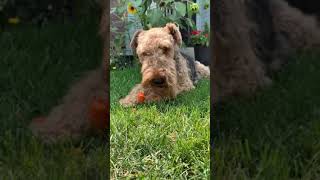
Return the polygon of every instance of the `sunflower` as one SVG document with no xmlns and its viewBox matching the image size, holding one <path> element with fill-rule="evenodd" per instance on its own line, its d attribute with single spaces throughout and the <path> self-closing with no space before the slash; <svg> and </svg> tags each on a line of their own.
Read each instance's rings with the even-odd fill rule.
<svg viewBox="0 0 320 180">
<path fill-rule="evenodd" d="M 129 2 L 127 8 L 128 13 L 131 14 L 136 14 L 137 12 L 137 11 L 136 7 L 133 6 L 131 2 Z"/>
<path fill-rule="evenodd" d="M 8 18 L 8 23 L 11 24 L 19 24 L 20 20 L 18 17 L 10 17 L 12 18 Z"/>
</svg>

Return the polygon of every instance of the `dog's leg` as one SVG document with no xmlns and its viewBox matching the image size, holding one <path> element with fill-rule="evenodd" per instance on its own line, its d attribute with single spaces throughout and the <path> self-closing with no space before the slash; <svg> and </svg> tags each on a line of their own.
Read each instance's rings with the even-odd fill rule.
<svg viewBox="0 0 320 180">
<path fill-rule="evenodd" d="M 151 88 L 144 88 L 141 84 L 137 84 L 130 92 L 127 96 L 121 99 L 120 99 L 119 103 L 123 106 L 125 107 L 129 107 L 134 106 L 141 103 L 145 103 L 154 102 L 166 99 L 168 99 L 168 97 L 163 97 L 163 95 L 161 94 L 156 94 L 157 91 L 155 91 Z M 139 103 L 138 96 L 139 93 L 143 93 L 144 97 L 144 100 L 140 102 Z"/>
<path fill-rule="evenodd" d="M 142 84 L 137 84 L 130 92 L 125 98 L 120 99 L 119 103 L 123 106 L 126 107 L 133 106 L 137 104 L 138 103 L 137 100 L 137 94 L 140 92 L 144 92 L 144 90 L 142 86 L 140 85 Z"/>
<path fill-rule="evenodd" d="M 195 61 L 195 67 L 197 75 L 199 78 L 209 78 L 210 76 L 210 71 L 209 67 L 204 65 L 198 61 Z"/>
<path fill-rule="evenodd" d="M 73 85 L 67 94 L 63 99 L 63 103 L 54 107 L 46 118 L 38 118 L 31 122 L 30 127 L 33 133 L 41 139 L 46 142 L 54 142 L 62 138 L 77 138 L 84 134 L 88 130 L 90 126 L 88 118 L 89 108 L 90 104 L 97 98 L 106 99 L 106 92 L 105 83 L 103 77 L 103 71 L 99 68 L 98 70 L 92 71 L 87 74 L 85 78 Z"/>
</svg>

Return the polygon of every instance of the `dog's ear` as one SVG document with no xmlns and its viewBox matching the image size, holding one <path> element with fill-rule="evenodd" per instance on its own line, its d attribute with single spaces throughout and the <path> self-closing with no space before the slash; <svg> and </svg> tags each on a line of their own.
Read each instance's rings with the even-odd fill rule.
<svg viewBox="0 0 320 180">
<path fill-rule="evenodd" d="M 143 30 L 137 30 L 134 34 L 131 41 L 130 45 L 134 53 L 135 53 L 136 49 L 138 45 L 138 44 L 137 40 L 139 35 Z"/>
<path fill-rule="evenodd" d="M 178 46 L 180 46 L 182 43 L 182 38 L 181 34 L 179 30 L 179 27 L 175 26 L 177 25 L 173 23 L 167 23 L 165 27 L 164 27 L 173 37 Z"/>
</svg>

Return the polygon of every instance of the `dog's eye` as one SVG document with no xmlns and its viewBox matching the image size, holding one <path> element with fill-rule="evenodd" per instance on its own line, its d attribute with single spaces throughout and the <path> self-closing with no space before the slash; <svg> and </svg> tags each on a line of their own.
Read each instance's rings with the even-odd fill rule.
<svg viewBox="0 0 320 180">
<path fill-rule="evenodd" d="M 152 54 L 148 52 L 144 52 L 143 51 L 142 56 L 150 56 Z"/>
<path fill-rule="evenodd" d="M 167 53 L 169 51 L 169 47 L 163 46 L 159 48 L 164 52 L 162 53 Z"/>
</svg>

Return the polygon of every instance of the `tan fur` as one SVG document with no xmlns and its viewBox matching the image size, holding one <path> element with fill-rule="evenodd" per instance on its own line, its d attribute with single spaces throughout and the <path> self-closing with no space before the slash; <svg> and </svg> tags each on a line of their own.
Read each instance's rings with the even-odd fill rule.
<svg viewBox="0 0 320 180">
<path fill-rule="evenodd" d="M 90 126 L 89 124 L 88 115 L 89 105 L 97 98 L 102 97 L 106 99 L 106 88 L 104 84 L 103 75 L 104 73 L 101 69 L 89 72 L 85 77 L 71 87 L 70 91 L 67 94 L 63 99 L 62 103 L 53 108 L 46 118 L 45 122 L 41 123 L 31 123 L 30 127 L 34 134 L 41 138 L 44 142 L 54 142 L 60 139 L 65 138 L 78 138 L 86 132 L 88 132 Z"/>
<path fill-rule="evenodd" d="M 195 65 L 196 71 L 198 76 L 202 78 L 210 78 L 210 71 L 209 67 L 204 65 L 205 64 L 201 64 L 199 61 L 195 61 Z"/>
<path fill-rule="evenodd" d="M 141 84 L 136 85 L 126 97 L 120 100 L 120 103 L 124 106 L 130 106 L 138 104 L 137 99 L 137 94 L 140 92 L 144 92 L 145 96 L 145 102 L 149 102 L 175 98 L 180 93 L 193 89 L 194 87 L 193 83 L 189 75 L 190 71 L 186 59 L 180 54 L 179 47 L 182 43 L 182 38 L 178 27 L 172 23 L 168 23 L 165 27 L 155 28 L 145 31 L 140 30 L 135 33 L 131 42 L 131 46 L 138 56 L 141 64 L 142 81 Z M 209 77 L 210 73 L 209 68 L 197 62 L 196 67 L 197 74 L 202 77 Z M 165 79 L 165 83 L 158 85 L 153 84 L 154 79 Z"/>
<path fill-rule="evenodd" d="M 213 38 L 214 46 L 214 50 L 213 54 L 214 58 L 212 65 L 213 102 L 217 102 L 230 96 L 236 96 L 240 94 L 245 95 L 251 94 L 259 88 L 270 85 L 272 82 L 266 71 L 279 69 L 286 61 L 288 55 L 299 49 L 319 48 L 320 38 L 320 31 L 314 18 L 303 14 L 298 10 L 289 6 L 284 0 L 275 0 L 265 1 L 270 9 L 270 15 L 265 16 L 271 19 L 271 29 L 274 33 L 275 40 L 273 45 L 274 49 L 269 51 L 269 58 L 270 63 L 265 62 L 259 54 L 260 49 L 257 49 L 257 44 L 261 43 L 258 38 L 262 34 L 256 34 L 259 25 L 253 21 L 255 14 L 251 15 L 248 5 L 256 3 L 252 0 L 245 0 L 241 1 L 235 0 L 217 2 L 213 10 L 214 23 L 213 27 L 215 27 Z M 261 46 L 265 49 L 265 43 Z M 265 9 L 258 9 L 264 12 Z"/>
<path fill-rule="evenodd" d="M 109 30 L 108 1 L 104 0 L 102 2 L 103 11 L 100 26 L 100 32 L 103 42 L 103 56 L 101 66 L 94 70 L 85 74 L 79 81 L 72 85 L 70 89 L 63 99 L 62 102 L 51 110 L 47 117 L 42 118 L 43 122 L 40 122 L 36 119 L 30 123 L 30 128 L 34 134 L 45 142 L 48 143 L 56 142 L 63 139 L 70 138 L 74 139 L 83 136 L 89 132 L 90 128 L 88 117 L 89 105 L 96 99 L 103 99 L 108 102 L 108 64 L 108 55 L 109 53 L 108 48 Z"/>
<path fill-rule="evenodd" d="M 276 33 L 277 44 L 277 49 L 273 52 L 274 56 L 274 60 L 269 67 L 273 70 L 279 70 L 286 62 L 286 56 L 293 53 L 297 50 L 303 50 L 320 47 L 320 30 L 314 17 L 305 15 L 299 10 L 290 6 L 286 1 L 271 0 L 271 9 L 273 16 L 274 30 Z M 290 37 L 284 37 L 282 34 L 284 32 Z"/>
<path fill-rule="evenodd" d="M 224 3 L 231 12 L 222 17 L 224 18 L 223 26 L 223 35 L 218 32 L 214 35 L 214 53 L 213 53 L 215 60 L 212 65 L 213 79 L 213 87 L 214 101 L 217 101 L 227 96 L 237 93 L 249 93 L 253 91 L 258 87 L 267 84 L 270 80 L 265 75 L 263 65 L 254 52 L 254 49 L 248 41 L 250 39 L 249 32 L 251 24 L 244 13 L 246 9 L 243 1 L 230 0 Z"/>
<path fill-rule="evenodd" d="M 280 31 L 286 32 L 290 35 L 289 42 L 292 48 L 299 49 L 305 49 L 317 47 L 320 47 L 320 36 L 319 27 L 315 18 L 311 16 L 306 16 L 299 10 L 288 5 L 288 3 L 284 1 L 280 0 L 271 0 L 271 8 L 273 16 L 274 27 L 276 32 L 282 32 Z"/>
</svg>

